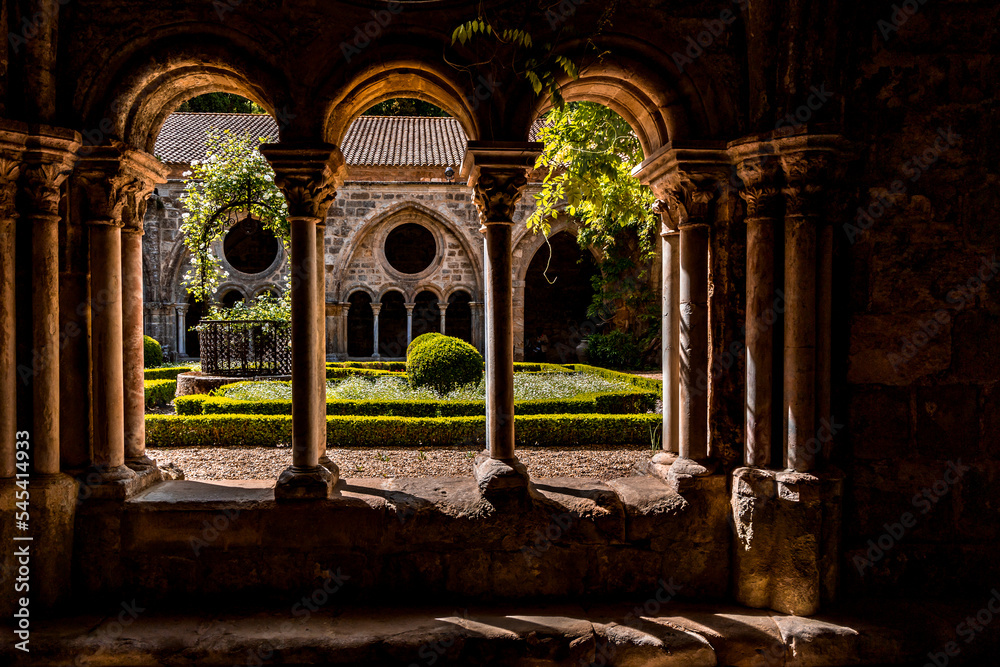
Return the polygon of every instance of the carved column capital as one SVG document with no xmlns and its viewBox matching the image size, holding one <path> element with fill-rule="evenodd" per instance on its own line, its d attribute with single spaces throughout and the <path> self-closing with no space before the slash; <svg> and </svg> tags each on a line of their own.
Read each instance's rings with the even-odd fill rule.
<svg viewBox="0 0 1000 667">
<path fill-rule="evenodd" d="M 18 180 L 22 170 L 22 163 L 18 160 L 0 156 L 0 220 L 15 220 L 18 216 L 15 205 Z"/>
<path fill-rule="evenodd" d="M 372 303 L 371 306 L 371 310 L 372 308 L 373 315 L 378 316 L 380 312 L 382 305 L 381 303 Z"/>
<path fill-rule="evenodd" d="M 669 144 L 658 150 L 633 170 L 633 175 L 651 188 L 658 201 L 654 206 L 654 211 L 660 214 L 667 233 L 686 225 L 711 225 L 715 217 L 715 209 L 731 169 L 729 157 L 721 144 L 712 142 L 688 146 Z"/>
<path fill-rule="evenodd" d="M 82 203 L 84 219 L 88 224 L 109 224 L 125 227 L 125 231 L 142 233 L 142 222 L 145 212 L 147 198 L 157 183 L 165 183 L 167 175 L 165 166 L 153 156 L 143 152 L 129 149 L 120 143 L 89 149 L 87 156 L 78 163 L 73 178 L 73 186 Z"/>
<path fill-rule="evenodd" d="M 736 174 L 743 183 L 740 194 L 747 207 L 747 218 L 773 218 L 779 216 L 781 204 L 781 190 L 779 182 L 781 170 L 779 158 L 772 154 L 757 154 L 737 158 L 734 165 Z"/>
<path fill-rule="evenodd" d="M 830 192 L 836 191 L 838 181 L 842 178 L 847 158 L 852 150 L 851 144 L 839 135 L 811 135 L 806 134 L 777 139 L 773 142 L 779 157 L 785 181 L 784 191 L 787 215 L 824 218 Z"/>
<path fill-rule="evenodd" d="M 289 218 L 311 218 L 321 223 L 325 220 L 326 214 L 346 176 L 346 165 L 343 155 L 338 147 L 331 144 L 292 144 L 279 143 L 262 145 L 260 150 L 275 171 L 275 182 L 286 198 Z"/>
<path fill-rule="evenodd" d="M 45 126 L 32 126 L 33 133 L 25 137 L 24 167 L 21 174 L 21 185 L 22 195 L 32 215 L 52 217 L 58 217 L 63 185 L 69 176 L 77 160 L 76 152 L 80 145 L 80 135 L 75 131 Z"/>
<path fill-rule="evenodd" d="M 526 143 L 489 142 L 469 142 L 466 157 L 468 164 L 463 166 L 463 171 L 467 169 L 470 174 L 468 185 L 473 188 L 473 200 L 479 211 L 482 225 L 512 224 L 515 208 L 527 184 L 527 173 L 533 166 L 543 146 L 537 142 Z"/>
</svg>

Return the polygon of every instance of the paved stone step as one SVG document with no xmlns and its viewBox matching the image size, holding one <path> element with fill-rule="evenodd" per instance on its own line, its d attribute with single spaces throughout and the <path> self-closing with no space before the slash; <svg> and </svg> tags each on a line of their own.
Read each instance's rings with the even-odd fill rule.
<svg viewBox="0 0 1000 667">
<path fill-rule="evenodd" d="M 572 667 L 607 666 L 764 667 L 924 664 L 927 651 L 943 650 L 964 608 L 910 604 L 901 606 L 865 604 L 867 621 L 847 612 L 810 619 L 736 607 L 630 601 L 620 604 L 505 607 L 367 608 L 340 609 L 316 594 L 313 602 L 298 600 L 286 607 L 239 613 L 200 608 L 186 613 L 143 607 L 130 600 L 114 608 L 107 616 L 74 616 L 56 620 L 32 621 L 29 655 L 20 653 L 7 641 L 0 649 L 0 664 L 68 666 L 237 665 L 397 665 L 427 667 L 441 664 Z M 997 644 L 996 629 L 981 638 L 975 649 L 982 652 Z M 965 659 L 974 656 L 972 648 L 963 647 Z M 646 616 L 646 608 L 660 611 Z"/>
</svg>

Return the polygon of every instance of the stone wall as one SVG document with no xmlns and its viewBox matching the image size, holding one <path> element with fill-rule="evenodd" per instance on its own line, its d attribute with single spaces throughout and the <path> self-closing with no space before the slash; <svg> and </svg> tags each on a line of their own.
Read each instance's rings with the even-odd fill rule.
<svg viewBox="0 0 1000 667">
<path fill-rule="evenodd" d="M 983 3 L 926 3 L 912 16 L 881 2 L 862 9 L 855 98 L 847 123 L 860 147 L 857 200 L 843 228 L 836 230 L 840 251 L 839 312 L 836 341 L 849 340 L 849 348 L 834 349 L 834 358 L 848 359 L 841 380 L 847 387 L 836 414 L 845 435 L 842 462 L 847 471 L 845 518 L 847 550 L 843 572 L 849 588 L 875 594 L 920 590 L 935 594 L 987 595 L 1000 578 L 994 544 L 1000 536 L 1000 438 L 1000 352 L 1000 265 L 996 264 L 1000 235 L 996 222 L 1000 209 L 996 152 L 1000 122 L 995 27 L 1000 8 Z"/>
<path fill-rule="evenodd" d="M 394 289 L 402 292 L 407 302 L 412 302 L 418 293 L 428 289 L 444 302 L 455 292 L 466 291 L 474 303 L 483 301 L 482 266 L 482 242 L 478 212 L 472 201 L 471 191 L 465 184 L 431 179 L 426 169 L 361 167 L 351 174 L 352 179 L 340 189 L 327 217 L 325 258 L 327 303 L 345 303 L 352 293 L 363 289 L 377 302 L 385 292 Z M 181 282 L 191 263 L 179 231 L 183 213 L 181 168 L 176 168 L 169 182 L 157 188 L 157 197 L 147 209 L 144 234 L 146 332 L 177 351 L 177 314 L 185 312 L 189 298 Z M 435 237 L 438 255 L 428 270 L 412 276 L 395 271 L 387 262 L 382 248 L 387 234 L 395 226 L 413 221 L 430 229 Z M 532 258 L 545 241 L 527 231 L 524 222 L 533 207 L 533 195 L 538 186 L 531 185 L 518 206 L 514 236 L 514 274 L 520 298 L 515 299 L 515 334 L 518 359 L 523 359 L 523 277 Z M 216 252 L 229 275 L 216 292 L 217 300 L 233 289 L 250 298 L 271 287 L 282 288 L 287 276 L 287 261 L 283 261 L 262 274 L 246 275 L 229 266 L 219 242 Z M 576 231 L 569 223 L 560 220 L 553 229 Z M 343 353 L 330 347 L 328 354 Z"/>
</svg>

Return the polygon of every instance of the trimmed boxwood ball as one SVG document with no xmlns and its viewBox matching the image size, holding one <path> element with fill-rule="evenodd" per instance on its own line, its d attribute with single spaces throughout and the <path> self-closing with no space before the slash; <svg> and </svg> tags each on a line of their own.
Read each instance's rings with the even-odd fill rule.
<svg viewBox="0 0 1000 667">
<path fill-rule="evenodd" d="M 149 336 L 144 336 L 144 366 L 148 368 L 163 365 L 163 355 L 162 348 L 159 342 Z"/>
<path fill-rule="evenodd" d="M 407 366 L 407 374 L 412 387 L 427 387 L 440 394 L 446 393 L 461 386 L 479 382 L 484 376 L 484 359 L 475 347 L 457 338 L 439 334 L 423 339 L 429 334 L 424 334 L 413 341 L 408 349 Z"/>
<path fill-rule="evenodd" d="M 407 348 L 407 359 L 409 360 L 410 355 L 414 349 L 426 343 L 439 337 L 443 337 L 445 335 L 435 332 L 429 332 L 418 336 L 411 341 Z"/>
</svg>

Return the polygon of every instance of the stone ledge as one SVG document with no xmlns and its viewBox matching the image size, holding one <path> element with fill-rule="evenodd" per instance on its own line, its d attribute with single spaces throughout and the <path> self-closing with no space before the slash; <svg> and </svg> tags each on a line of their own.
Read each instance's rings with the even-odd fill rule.
<svg viewBox="0 0 1000 667">
<path fill-rule="evenodd" d="M 92 600 L 89 615 L 32 621 L 31 656 L 17 652 L 10 641 L 0 646 L 0 662 L 13 665 L 92 666 L 153 664 L 190 665 L 275 664 L 403 665 L 456 664 L 544 665 L 567 667 L 596 664 L 623 665 L 775 667 L 922 664 L 928 652 L 942 649 L 939 641 L 954 631 L 952 621 L 967 612 L 966 606 L 918 603 L 901 606 L 872 602 L 816 619 L 805 619 L 732 606 L 684 604 L 667 600 L 646 614 L 641 598 L 592 606 L 531 604 L 527 606 L 417 607 L 344 607 L 332 592 L 326 601 L 292 607 L 290 602 L 276 608 L 198 608 L 191 611 L 165 611 L 131 598 L 94 616 Z M 968 658 L 988 655 L 1000 631 L 993 628 L 975 644 L 962 647 Z M 906 643 L 896 640 L 901 634 L 909 638 Z"/>
<path fill-rule="evenodd" d="M 710 484 L 684 498 L 655 478 L 624 478 L 607 483 L 587 478 L 533 479 L 531 504 L 514 510 L 495 506 L 480 493 L 474 477 L 452 478 L 340 479 L 330 498 L 299 504 L 278 503 L 273 497 L 271 481 L 168 481 L 156 485 L 123 503 L 114 522 L 88 512 L 79 518 L 77 531 L 88 536 L 75 558 L 87 581 L 115 581 L 165 597 L 181 593 L 278 592 L 316 586 L 316 570 L 341 568 L 353 575 L 359 596 L 390 590 L 419 596 L 435 590 L 453 597 L 523 598 L 538 595 L 605 595 L 638 591 L 670 576 L 685 582 L 684 596 L 724 597 L 729 587 L 729 533 L 725 484 Z M 104 545 L 120 545 L 120 560 L 109 558 Z M 106 578 L 105 570 L 118 572 Z"/>
</svg>

